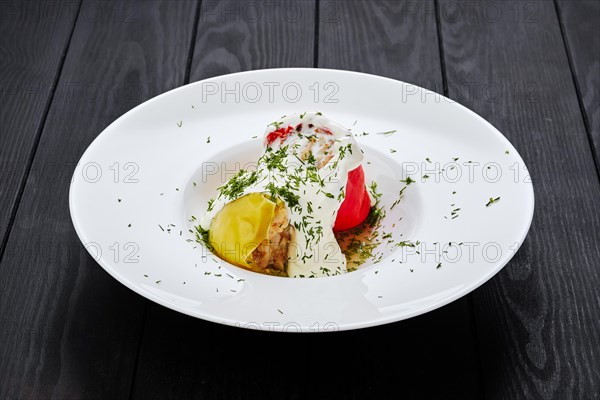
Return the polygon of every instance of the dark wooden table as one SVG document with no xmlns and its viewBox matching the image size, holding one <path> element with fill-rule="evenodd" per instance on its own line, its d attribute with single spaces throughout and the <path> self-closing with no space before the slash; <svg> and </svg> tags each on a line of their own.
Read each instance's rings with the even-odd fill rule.
<svg viewBox="0 0 600 400">
<path fill-rule="evenodd" d="M 0 399 L 298 399 L 302 398 L 553 399 L 599 399 L 600 381 L 600 0 L 449 1 L 441 0 L 369 2 L 365 1 L 163 1 L 131 2 L 60 0 L 22 2 L 1 0 L 0 48 L 2 94 L 0 148 Z M 286 335 L 248 331 L 197 320 L 159 306 L 125 288 L 101 269 L 78 241 L 68 213 L 68 190 L 74 166 L 90 142 L 117 117 L 149 98 L 186 83 L 226 73 L 270 67 L 323 67 L 362 71 L 414 83 L 456 99 L 494 124 L 519 149 L 532 175 L 536 197 L 536 211 L 530 233 L 519 252 L 503 271 L 471 294 L 447 306 L 411 320 L 365 330 L 315 335 Z"/>
</svg>

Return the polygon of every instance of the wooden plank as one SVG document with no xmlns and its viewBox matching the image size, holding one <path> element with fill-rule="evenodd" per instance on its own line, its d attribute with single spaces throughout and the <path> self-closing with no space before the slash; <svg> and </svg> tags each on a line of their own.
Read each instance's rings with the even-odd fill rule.
<svg viewBox="0 0 600 400">
<path fill-rule="evenodd" d="M 276 398 L 288 398 L 305 386 L 304 381 L 293 384 L 276 377 L 288 361 L 279 350 L 284 339 L 282 335 L 267 335 L 219 325 L 192 318 L 150 303 L 135 382 L 134 397 L 141 399 L 233 399 L 255 397 L 263 399 Z M 194 81 L 222 74 L 252 69 L 283 67 L 313 67 L 315 7 L 314 1 L 292 1 L 254 2 L 226 1 L 202 3 L 190 79 Z M 296 368 L 303 364 L 299 361 Z"/>
<path fill-rule="evenodd" d="M 54 2 L 51 8 L 45 7 L 43 3 L 35 1 L 19 2 L 1 2 L 0 7 L 0 50 L 3 55 L 0 62 L 1 90 L 0 129 L 0 258 L 4 249 L 7 232 L 19 201 L 30 164 L 30 160 L 47 114 L 50 100 L 55 92 L 56 84 L 79 7 L 79 1 L 65 1 Z"/>
<path fill-rule="evenodd" d="M 584 123 L 592 141 L 596 158 L 596 167 L 600 175 L 600 38 L 600 2 L 593 0 L 557 0 L 557 6 L 563 30 L 563 35 L 566 41 L 568 53 L 576 81 L 576 86 L 584 119 Z"/>
<path fill-rule="evenodd" d="M 478 398 L 477 373 L 463 358 L 473 359 L 468 343 L 472 338 L 463 314 L 456 311 L 462 305 L 455 303 L 431 313 L 398 323 L 360 330 L 318 334 L 269 333 L 224 326 L 181 315 L 156 304 L 150 304 L 133 397 L 141 399 L 191 399 L 214 400 L 255 398 L 266 399 L 317 399 L 324 398 L 379 399 L 400 396 L 404 398 L 454 398 L 467 399 Z M 459 338 L 459 332 L 468 338 Z M 441 397 L 428 397 L 432 393 Z"/>
<path fill-rule="evenodd" d="M 51 105 L 39 146 L 0 268 L 0 301 L 2 324 L 0 351 L 0 399 L 111 399 L 128 398 L 142 326 L 145 300 L 118 283 L 100 268 L 79 242 L 71 223 L 68 206 L 68 190 L 74 166 L 89 143 L 109 124 L 126 111 L 148 98 L 182 84 L 184 77 L 197 2 L 154 1 L 143 3 L 107 1 L 85 1 L 82 6 L 58 86 L 72 89 L 64 97 L 56 98 Z M 44 175 L 49 168 L 53 175 Z"/>
<path fill-rule="evenodd" d="M 318 66 L 324 68 L 346 69 L 379 75 L 412 83 L 442 93 L 443 88 L 436 29 L 435 6 L 433 0 L 417 2 L 378 1 L 373 5 L 361 0 L 353 0 L 346 4 L 342 1 L 326 0 L 321 2 Z"/>
<path fill-rule="evenodd" d="M 225 74 L 254 69 L 293 67 L 312 67 L 314 47 L 314 0 L 300 2 L 291 0 L 272 2 L 266 0 L 246 3 L 233 0 L 214 2 L 206 2 L 202 5 L 197 38 L 192 65 L 191 82 Z"/>
<path fill-rule="evenodd" d="M 351 370 L 360 370 L 368 385 L 348 385 L 345 393 L 348 397 L 380 399 L 402 388 L 402 396 L 425 398 L 477 398 L 479 394 L 478 356 L 475 352 L 475 341 L 468 299 L 463 297 L 447 306 L 413 319 L 355 334 L 355 342 L 366 342 L 357 346 L 360 356 L 345 361 Z M 436 9 L 433 1 L 410 2 L 385 1 L 381 2 L 353 1 L 349 2 L 323 1 L 321 5 L 321 26 L 319 38 L 319 66 L 331 68 L 359 70 L 412 83 L 443 93 L 443 83 L 436 25 Z M 413 385 L 415 382 L 436 382 L 432 384 Z M 387 360 L 394 366 L 393 372 L 389 370 Z M 333 340 L 326 345 L 335 347 Z"/>
<path fill-rule="evenodd" d="M 600 215 L 596 212 L 600 189 L 553 3 L 546 1 L 511 2 L 440 1 L 443 44 L 446 56 L 446 68 L 451 97 L 459 100 L 487 119 L 509 138 L 522 155 L 532 176 L 536 197 L 536 210 L 531 230 L 514 260 L 492 280 L 474 293 L 475 315 L 484 375 L 485 397 L 491 399 L 511 399 L 534 398 L 547 399 L 598 398 L 600 354 L 600 300 L 599 295 Z M 480 90 L 493 86 L 494 93 Z M 479 87 L 479 91 L 468 91 L 469 87 Z"/>
<path fill-rule="evenodd" d="M 447 398 L 449 393 L 465 400 L 478 395 L 477 374 L 467 304 L 461 300 L 425 316 L 395 324 L 359 331 L 312 335 L 268 334 L 217 325 L 178 314 L 154 304 L 150 304 L 133 397 L 143 399 L 231 399 L 259 397 L 263 399 L 300 398 L 385 398 L 401 389 L 409 396 Z M 436 36 L 434 11 L 426 21 L 411 13 L 405 21 L 399 18 L 403 11 L 392 2 L 376 5 L 365 2 L 337 3 L 334 15 L 327 2 L 320 3 L 318 66 L 359 69 L 420 83 L 429 87 L 441 86 L 441 75 Z M 230 22 L 222 24 L 217 16 L 201 16 L 192 76 L 193 80 L 229 72 L 252 68 L 313 65 L 312 38 L 314 16 L 303 1 L 307 17 L 293 27 L 283 23 L 249 23 L 232 15 Z M 383 41 L 387 55 L 367 64 L 363 57 L 381 51 L 364 43 L 367 39 L 374 44 Z M 427 61 L 427 68 L 417 68 L 410 59 Z M 426 382 L 435 379 L 436 385 L 415 385 L 415 380 Z M 336 15 L 339 19 L 335 23 L 323 17 Z M 411 34 L 411 41 L 402 42 L 402 36 Z M 285 33 L 285 29 L 296 29 L 296 34 Z M 296 55 L 284 54 L 283 48 Z M 283 49 L 276 52 L 270 48 Z"/>
</svg>

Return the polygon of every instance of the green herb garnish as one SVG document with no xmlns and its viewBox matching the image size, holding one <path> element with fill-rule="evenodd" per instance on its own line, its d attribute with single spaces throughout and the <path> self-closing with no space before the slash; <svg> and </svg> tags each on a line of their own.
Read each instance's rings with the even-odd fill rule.
<svg viewBox="0 0 600 400">
<path fill-rule="evenodd" d="M 196 242 L 205 245 L 210 251 L 214 251 L 209 241 L 209 230 L 207 230 L 203 229 L 200 225 L 198 225 L 193 228 L 195 228 Z"/>
<path fill-rule="evenodd" d="M 246 170 L 242 169 L 235 175 L 224 185 L 218 189 L 219 191 L 219 197 L 223 197 L 227 199 L 234 200 L 243 194 L 244 190 L 258 181 L 259 174 L 255 171 L 249 172 Z"/>
<path fill-rule="evenodd" d="M 493 204 L 498 202 L 500 199 L 500 197 L 494 198 L 490 197 L 488 203 L 487 202 L 486 207 L 488 207 Z"/>
</svg>

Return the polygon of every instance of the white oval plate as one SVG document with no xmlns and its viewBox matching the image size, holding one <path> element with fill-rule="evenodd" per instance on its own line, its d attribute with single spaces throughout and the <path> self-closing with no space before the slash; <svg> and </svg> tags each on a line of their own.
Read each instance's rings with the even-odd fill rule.
<svg viewBox="0 0 600 400">
<path fill-rule="evenodd" d="M 219 323 L 264 330 L 313 332 L 360 328 L 402 320 L 442 306 L 474 290 L 498 272 L 511 259 L 528 232 L 534 211 L 534 193 L 524 162 L 506 138 L 488 122 L 466 108 L 442 96 L 416 86 L 381 77 L 346 71 L 315 69 L 271 69 L 232 74 L 190 84 L 154 98 L 128 112 L 103 131 L 83 155 L 75 171 L 70 191 L 70 211 L 75 228 L 83 244 L 109 274 L 131 289 L 157 303 L 186 314 Z M 213 259 L 189 232 L 191 215 L 200 217 L 217 186 L 239 168 L 257 159 L 265 126 L 282 115 L 306 111 L 321 111 L 324 115 L 352 129 L 365 153 L 366 180 L 378 182 L 383 204 L 389 210 L 408 175 L 415 181 L 405 190 L 404 198 L 386 215 L 383 224 L 396 243 L 403 240 L 419 244 L 415 247 L 382 246 L 382 261 L 368 263 L 346 275 L 312 279 L 288 279 L 255 274 Z M 501 199 L 486 207 L 490 197 Z"/>
</svg>

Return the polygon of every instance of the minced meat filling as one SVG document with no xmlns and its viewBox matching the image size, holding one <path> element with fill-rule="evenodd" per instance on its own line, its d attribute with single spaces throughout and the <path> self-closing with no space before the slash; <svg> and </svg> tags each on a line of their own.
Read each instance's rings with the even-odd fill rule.
<svg viewBox="0 0 600 400">
<path fill-rule="evenodd" d="M 279 274 L 284 273 L 287 266 L 288 256 L 288 246 L 290 241 L 292 228 L 289 223 L 287 212 L 284 204 L 280 203 L 276 207 L 271 225 L 269 229 L 268 236 L 251 254 L 249 262 L 252 266 L 265 270 L 266 273 L 272 273 Z"/>
</svg>

